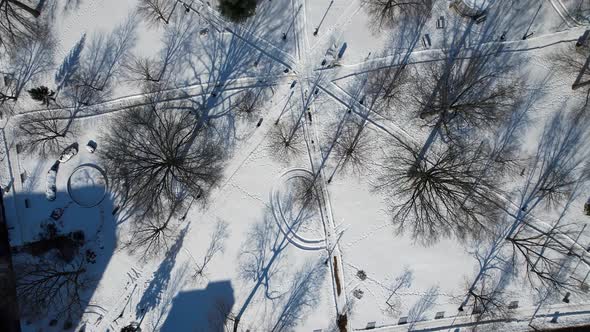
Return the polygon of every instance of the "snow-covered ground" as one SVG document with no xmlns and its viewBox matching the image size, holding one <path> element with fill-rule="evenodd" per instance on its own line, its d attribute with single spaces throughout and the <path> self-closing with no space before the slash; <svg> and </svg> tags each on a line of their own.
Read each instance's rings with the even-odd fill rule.
<svg viewBox="0 0 590 332">
<path fill-rule="evenodd" d="M 208 28 L 208 34 L 197 34 L 184 52 L 194 66 L 174 69 L 178 83 L 174 89 L 198 101 L 222 80 L 227 103 L 231 103 L 234 94 L 247 87 L 266 87 L 261 123 L 238 120 L 221 181 L 205 205 L 190 204 L 184 219 L 175 221 L 175 240 L 156 257 L 144 257 L 125 246 L 132 238 L 130 216 L 118 208 L 118 197 L 108 189 L 109 180 L 100 163 L 101 139 L 115 114 L 144 99 L 139 84 L 119 79 L 108 100 L 85 108 L 75 116 L 75 134 L 70 140 L 79 144 L 79 153 L 58 167 L 55 201 L 45 199 L 47 173 L 58 157 L 28 154 L 17 148 L 16 124 L 26 114 L 51 112 L 23 95 L 16 114 L 1 120 L 0 186 L 12 189 L 4 195 L 12 247 L 18 247 L 35 240 L 55 209 L 65 209 L 58 222 L 63 233 L 83 230 L 98 259 L 89 270 L 96 282 L 84 295 L 89 303 L 73 324 L 88 331 L 117 331 L 132 322 L 139 322 L 143 331 L 217 331 L 213 326 L 221 311 L 240 318 L 239 331 L 333 331 L 339 314 L 348 314 L 348 331 L 376 327 L 384 331 L 462 331 L 475 325 L 473 316 L 458 310 L 479 267 L 473 252 L 478 246 L 447 238 L 430 245 L 416 243 L 408 233 L 397 233 L 388 210 L 391 197 L 373 189 L 379 175 L 379 165 L 394 136 L 423 143 L 431 131 L 401 106 L 392 114 L 371 114 L 366 134 L 376 148 L 370 152 L 370 166 L 361 173 L 340 171 L 327 183 L 339 161 L 325 157 L 330 149 L 330 134 L 349 108 L 353 108 L 352 117 L 363 113 L 366 106 L 359 103 L 359 85 L 371 69 L 400 65 L 400 55 L 411 49 L 408 62 L 412 67 L 442 59 L 449 39 L 471 28 L 466 48 L 501 45 L 501 58 L 516 64 L 529 94 L 542 91 L 529 113 L 529 122 L 521 135 L 526 138 L 525 152 L 535 147 L 544 123 L 559 110 L 584 99 L 585 95 L 571 89 L 572 77 L 552 67 L 547 55 L 570 47 L 585 30 L 588 22 L 573 14 L 577 0 L 491 0 L 487 20 L 480 24 L 456 14 L 445 0 L 437 0 L 432 13 L 420 31 L 420 36 L 429 35 L 431 44 L 406 37 L 410 28 L 402 24 L 380 33 L 359 0 L 260 0 L 256 15 L 240 25 L 223 22 L 214 1 L 186 0 L 190 12 L 179 6 L 176 13 L 199 31 Z M 64 10 L 65 1 L 56 1 L 54 11 L 58 65 L 85 33 L 89 40 L 110 31 L 133 13 L 138 0 L 81 0 L 78 6 Z M 589 322 L 590 299 L 573 294 L 568 305 L 561 302 L 563 295 L 546 298 L 533 320 L 535 326 L 564 326 Z M 516 277 L 507 289 L 508 301 L 519 301 L 519 308 L 513 310 L 513 321 L 492 326 L 495 331 L 525 331 L 539 301 L 527 281 Z M 270 143 L 276 118 L 297 118 L 306 107 L 301 140 L 302 153 L 288 160 L 279 156 Z M 292 183 L 311 176 L 323 166 L 317 206 L 295 227 L 300 212 L 289 193 Z M 164 28 L 137 22 L 134 55 L 156 56 L 163 45 Z M 202 274 L 197 274 L 216 231 L 222 224 L 228 225 L 224 248 L 213 257 Z M 572 205 L 566 219 L 572 223 L 586 224 L 590 219 L 581 212 L 590 192 L 586 186 Z M 61 322 L 52 328 L 50 316 L 37 321 L 23 320 L 23 331 L 62 331 Z M 330 47 L 344 53 L 337 66 L 328 67 L 321 64 Z M 536 216 L 542 223 L 553 219 L 557 212 L 538 209 Z M 506 187 L 515 190 L 525 179 L 516 175 Z M 584 247 L 590 246 L 590 229 L 577 240 Z M 397 326 L 403 316 L 425 322 Z M 91 139 L 98 144 L 93 154 L 84 147 Z M 391 296 L 394 286 L 405 276 L 408 281 Z M 40 83 L 51 84 L 55 73 L 50 71 Z M 583 261 L 576 268 L 586 272 L 589 266 Z M 446 23 L 444 29 L 436 26 L 441 16 Z M 444 318 L 434 319 L 438 312 L 444 312 Z M 557 324 L 548 322 L 558 315 Z"/>
</svg>

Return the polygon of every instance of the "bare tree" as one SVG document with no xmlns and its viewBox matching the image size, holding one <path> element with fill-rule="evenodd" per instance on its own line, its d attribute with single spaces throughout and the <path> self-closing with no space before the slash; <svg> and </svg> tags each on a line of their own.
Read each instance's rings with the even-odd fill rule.
<svg viewBox="0 0 590 332">
<path fill-rule="evenodd" d="M 405 266 L 402 273 L 394 279 L 392 284 L 389 289 L 390 295 L 385 302 L 388 306 L 388 310 L 387 310 L 390 315 L 394 316 L 399 314 L 399 309 L 401 302 L 398 292 L 402 289 L 408 288 L 411 286 L 413 279 L 413 271 L 407 266 Z"/>
<path fill-rule="evenodd" d="M 369 14 L 374 19 L 375 27 L 377 31 L 387 28 L 393 28 L 400 20 L 400 18 L 409 17 L 430 16 L 434 1 L 432 0 L 363 0 L 363 5 Z"/>
<path fill-rule="evenodd" d="M 163 46 L 156 57 L 131 56 L 123 63 L 126 78 L 132 81 L 140 81 L 156 83 L 161 82 L 171 75 L 175 68 L 179 68 L 179 62 L 186 53 L 190 53 L 193 46 L 193 41 L 196 37 L 196 28 L 193 21 L 189 17 L 181 16 L 175 16 L 164 29 L 164 33 L 162 38 Z"/>
<path fill-rule="evenodd" d="M 471 252 L 478 262 L 478 274 L 477 283 L 466 285 L 467 291 L 473 300 L 473 313 L 478 321 L 492 319 L 503 319 L 509 317 L 508 305 L 509 293 L 507 287 L 514 278 L 516 274 L 512 259 L 503 256 L 502 254 L 494 255 L 495 251 L 506 243 L 500 234 L 495 234 L 490 241 L 483 241 L 488 247 L 483 250 L 482 241 L 473 241 L 475 245 L 475 249 Z M 463 311 L 463 306 L 458 310 Z M 496 229 L 501 230 L 500 225 Z"/>
<path fill-rule="evenodd" d="M 574 43 L 570 43 L 566 47 L 557 50 L 553 53 L 551 53 L 547 56 L 550 61 L 560 70 L 569 74 L 573 75 L 577 75 L 584 69 L 587 59 L 590 54 L 590 49 L 584 46 L 576 47 Z"/>
<path fill-rule="evenodd" d="M 298 122 L 289 120 L 282 121 L 273 127 L 269 133 L 268 150 L 272 152 L 275 158 L 282 161 L 289 160 L 300 154 L 304 150 L 303 137 L 303 133 Z"/>
<path fill-rule="evenodd" d="M 296 213 L 295 217 L 301 217 L 308 218 L 314 205 L 321 196 L 321 188 L 317 179 L 317 177 L 297 177 L 291 179 L 288 186 L 283 190 L 288 190 L 288 204 L 284 205 Z"/>
<path fill-rule="evenodd" d="M 574 4 L 572 5 L 574 6 L 571 10 L 573 16 L 580 21 L 585 22 L 583 21 L 587 22 L 590 21 L 590 3 L 587 2 L 589 1 L 581 0 L 576 0 Z"/>
<path fill-rule="evenodd" d="M 165 24 L 169 24 L 172 15 L 179 1 L 161 0 L 140 0 L 137 6 L 137 10 L 140 15 L 146 20 L 148 24 L 153 26 L 158 24 L 161 21 L 165 23 Z"/>
<path fill-rule="evenodd" d="M 248 240 L 240 254 L 240 278 L 256 282 L 256 286 L 254 292 L 262 285 L 265 290 L 265 296 L 268 298 L 275 298 L 280 294 L 272 288 L 275 279 L 280 279 L 283 273 L 280 264 L 284 255 L 283 251 L 288 244 L 287 240 L 278 228 L 271 213 L 266 213 L 264 219 L 260 222 L 254 225 L 248 234 Z M 244 304 L 244 312 L 246 306 Z"/>
<path fill-rule="evenodd" d="M 563 224 L 572 204 L 578 197 L 581 189 L 588 177 L 580 179 L 573 185 L 564 199 L 566 203 L 562 206 L 560 215 L 550 228 L 543 227 L 530 218 L 525 218 L 523 226 L 506 239 L 512 246 L 514 266 L 525 266 L 527 278 L 534 288 L 540 287 L 561 292 L 570 291 L 580 292 L 584 277 L 576 274 L 576 269 L 568 265 L 575 259 L 581 261 L 589 261 L 586 257 L 586 247 L 579 247 L 578 240 L 586 226 L 580 229 L 574 224 Z M 558 202 L 552 202 L 554 207 Z"/>
<path fill-rule="evenodd" d="M 494 63 L 494 58 L 491 54 L 475 51 L 470 55 L 460 59 L 450 53 L 448 60 L 429 63 L 421 70 L 416 73 L 412 88 L 413 99 L 416 104 L 417 115 L 433 127 L 433 132 L 441 134 L 444 138 L 452 140 L 465 137 L 468 132 L 474 129 L 481 129 L 494 128 L 509 116 L 517 97 L 517 83 L 507 75 L 511 67 L 505 64 Z"/>
<path fill-rule="evenodd" d="M 263 91 L 262 89 L 256 91 L 253 89 L 247 89 L 239 95 L 238 100 L 235 105 L 235 109 L 237 116 L 243 118 L 247 120 L 257 120 L 257 116 L 260 111 L 260 108 L 262 104 L 262 100 L 260 98 Z"/>
<path fill-rule="evenodd" d="M 522 211 L 520 215 L 524 217 L 541 202 L 549 206 L 553 206 L 567 197 L 576 183 L 588 181 L 590 175 L 584 168 L 587 163 L 587 158 L 590 153 L 585 145 L 590 134 L 588 129 L 589 119 L 585 113 L 586 107 L 575 111 L 570 114 L 566 114 L 562 111 L 558 112 L 547 121 L 538 144 L 527 168 L 526 184 L 523 189 L 519 205 Z"/>
<path fill-rule="evenodd" d="M 373 138 L 369 136 L 365 129 L 368 124 L 366 118 L 359 119 L 355 117 L 345 122 L 341 131 L 337 132 L 338 135 L 334 143 L 333 155 L 338 161 L 334 172 L 339 169 L 352 172 L 360 175 L 366 168 L 375 149 Z"/>
<path fill-rule="evenodd" d="M 170 251 L 170 244 L 175 238 L 177 234 L 173 225 L 175 221 L 175 213 L 179 203 L 174 203 L 169 207 L 161 207 L 156 210 L 149 213 L 143 213 L 140 218 L 134 218 L 132 226 L 131 237 L 125 245 L 132 252 L 140 251 L 144 258 L 156 255 L 164 251 Z"/>
<path fill-rule="evenodd" d="M 431 244 L 442 237 L 455 236 L 463 239 L 468 235 L 477 235 L 486 226 L 494 207 L 484 197 L 494 189 L 493 173 L 486 169 L 487 154 L 480 148 L 443 146 L 442 151 L 438 151 L 416 163 L 420 150 L 416 145 L 404 145 L 385 160 L 383 167 L 384 172 L 379 178 L 375 188 L 393 196 L 391 210 L 399 231 L 409 228 L 414 239 L 426 244 Z"/>
<path fill-rule="evenodd" d="M 561 277 L 564 252 L 570 253 L 570 249 L 575 248 L 575 244 L 569 244 L 567 233 L 563 226 L 559 226 L 559 221 L 548 229 L 532 221 L 531 214 L 536 208 L 542 205 L 556 207 L 565 199 L 571 200 L 580 185 L 588 182 L 589 176 L 586 163 L 589 152 L 585 145 L 588 139 L 588 118 L 584 116 L 584 107 L 567 115 L 562 112 L 558 112 L 547 120 L 537 146 L 529 162 L 524 183 L 520 189 L 520 195 L 516 212 L 504 209 L 512 221 L 501 232 L 498 238 L 507 240 L 512 245 L 513 261 L 517 264 L 523 260 L 526 265 L 530 264 L 527 275 L 529 280 L 553 288 L 563 288 L 568 286 Z M 487 264 L 496 264 L 496 258 L 500 255 L 502 246 L 494 245 L 486 255 Z M 473 289 L 485 274 L 479 273 L 471 284 Z M 467 304 L 472 294 L 468 293 L 460 308 Z"/>
<path fill-rule="evenodd" d="M 373 101 L 383 104 L 378 106 L 379 109 L 389 109 L 404 101 L 404 90 L 406 87 L 408 82 L 411 81 L 410 72 L 407 67 L 403 62 L 401 65 L 394 67 L 391 66 L 370 71 L 367 78 L 367 85 L 365 89 L 366 95 L 369 96 Z M 402 61 L 406 61 L 405 57 Z"/>
<path fill-rule="evenodd" d="M 315 82 L 311 85 L 310 94 L 306 89 L 302 94 L 302 102 L 293 109 L 291 109 L 290 117 L 286 120 L 279 122 L 280 118 L 276 120 L 274 129 L 270 132 L 269 147 L 276 157 L 280 160 L 288 160 L 298 154 L 301 150 L 301 139 L 303 135 L 303 128 L 306 116 L 310 116 L 311 105 L 317 96 L 318 88 L 318 84 L 323 80 L 323 75 L 321 74 L 316 77 Z M 292 99 L 290 95 L 287 104 Z M 284 108 L 281 117 L 285 110 Z"/>
<path fill-rule="evenodd" d="M 35 30 L 35 19 L 41 15 L 40 11 L 31 7 L 22 1 L 14 0 L 0 0 L 0 45 L 5 47 L 9 44 L 17 42 L 20 39 L 27 36 L 31 36 Z"/>
<path fill-rule="evenodd" d="M 19 136 L 30 150 L 51 154 L 61 151 L 68 141 L 74 134 L 76 117 L 82 106 L 97 102 L 108 96 L 112 92 L 114 78 L 122 60 L 134 45 L 135 23 L 134 17 L 130 17 L 107 37 L 100 35 L 93 40 L 87 52 L 81 54 L 85 38 L 81 39 L 73 50 L 65 59 L 56 75 L 56 80 L 59 89 L 63 89 L 67 98 L 73 102 L 73 110 L 52 110 L 27 114 L 20 119 L 18 127 Z M 26 83 L 35 76 L 47 70 L 53 63 L 52 53 L 53 42 L 49 35 L 40 40 L 30 43 L 22 48 L 24 53 L 19 59 L 27 59 L 25 63 L 21 63 L 19 74 L 12 87 L 13 95 L 17 96 L 24 88 Z"/>
<path fill-rule="evenodd" d="M 53 64 L 54 48 L 55 44 L 50 29 L 47 25 L 35 25 L 35 34 L 30 36 L 23 37 L 14 43 L 7 53 L 7 60 L 4 65 L 0 65 L 0 72 L 4 79 L 4 87 L 0 89 L 0 108 L 6 101 L 17 101 L 28 84 L 33 80 L 52 68 Z"/>
<path fill-rule="evenodd" d="M 90 286 L 91 281 L 86 274 L 86 260 L 82 257 L 78 257 L 68 264 L 58 260 L 43 257 L 37 259 L 24 261 L 15 267 L 17 275 L 17 290 L 23 312 L 30 315 L 45 315 L 50 311 L 60 316 L 66 314 L 70 316 L 81 314 L 84 307 L 83 291 Z"/>
<path fill-rule="evenodd" d="M 248 240 L 244 246 L 240 254 L 240 278 L 256 283 L 253 288 L 235 316 L 233 330 L 237 332 L 240 321 L 260 287 L 263 287 L 265 298 L 273 300 L 279 298 L 281 294 L 273 286 L 276 279 L 280 279 L 283 274 L 283 268 L 281 265 L 284 259 L 284 250 L 289 243 L 278 228 L 271 213 L 266 213 L 262 221 L 254 225 L 252 230 L 248 234 Z"/>
<path fill-rule="evenodd" d="M 218 220 L 216 223 L 215 228 L 211 236 L 210 243 L 203 257 L 202 262 L 197 264 L 197 268 L 193 276 L 194 277 L 204 277 L 205 271 L 208 265 L 216 254 L 224 252 L 225 246 L 225 242 L 229 236 L 228 223 L 222 220 Z"/>
<path fill-rule="evenodd" d="M 473 315 L 475 322 L 479 322 L 486 321 L 486 327 L 482 330 L 493 331 L 499 330 L 496 322 L 502 324 L 512 316 L 512 312 L 509 308 L 509 302 L 511 294 L 507 289 L 509 284 L 513 278 L 508 266 L 506 270 L 500 270 L 497 276 L 491 276 L 487 275 L 481 278 L 478 283 L 476 288 L 472 292 L 474 303 L 473 309 L 471 313 Z M 481 330 L 479 324 L 475 324 L 470 330 L 475 332 Z"/>
<path fill-rule="evenodd" d="M 390 112 L 396 105 L 403 103 L 402 94 L 405 87 L 408 73 L 406 66 L 411 50 L 408 50 L 405 54 L 399 53 L 395 55 L 391 65 L 383 68 L 371 69 L 365 74 L 363 79 L 358 81 L 359 87 L 354 95 L 361 107 L 350 105 L 348 111 L 341 119 L 333 138 L 334 153 L 337 163 L 328 180 L 329 183 L 339 169 L 350 170 L 359 174 L 365 170 L 375 147 L 374 141 L 368 134 L 366 129 L 374 112 L 383 115 Z M 399 65 L 393 65 L 397 60 L 401 61 Z M 356 114 L 352 116 L 353 109 L 357 109 Z M 405 40 L 405 33 L 399 40 Z M 332 147 L 328 151 L 328 155 L 332 153 Z M 410 29 L 409 35 L 416 32 Z"/>
<path fill-rule="evenodd" d="M 186 197 L 205 198 L 211 189 L 221 177 L 223 153 L 217 142 L 203 133 L 201 120 L 192 113 L 192 105 L 186 101 L 162 102 L 156 97 L 149 97 L 144 106 L 138 106 L 128 110 L 114 119 L 111 129 L 104 137 L 104 148 L 103 161 L 109 170 L 114 190 L 123 193 L 130 208 L 141 211 L 142 215 L 166 215 L 169 207 L 177 208 Z"/>
<path fill-rule="evenodd" d="M 590 83 L 590 67 L 589 69 L 590 61 L 590 46 L 586 45 L 579 45 L 572 43 L 552 53 L 547 56 L 550 62 L 560 71 L 569 74 L 568 77 L 576 77 L 572 82 L 572 89 L 576 90 L 581 87 L 586 86 Z M 588 91 L 588 89 L 584 89 L 581 91 Z"/>
<path fill-rule="evenodd" d="M 507 239 L 512 246 L 514 255 L 513 256 L 515 265 L 522 264 L 526 266 L 526 272 L 527 278 L 535 287 L 539 284 L 544 287 L 562 291 L 579 288 L 580 282 L 566 277 L 562 274 L 562 265 L 565 258 L 572 254 L 569 249 L 559 238 L 565 236 L 575 237 L 575 232 L 565 225 L 553 226 L 549 231 L 535 231 L 525 227 L 513 236 Z"/>
<path fill-rule="evenodd" d="M 136 41 L 136 32 L 137 20 L 135 16 L 129 16 L 122 24 L 118 26 L 108 35 L 102 34 L 95 35 L 88 44 L 81 56 L 79 66 L 70 79 L 71 83 L 64 91 L 66 95 L 73 103 L 75 107 L 85 106 L 97 103 L 108 97 L 112 92 L 114 88 L 114 81 L 120 71 L 122 64 L 134 46 Z"/>
<path fill-rule="evenodd" d="M 62 152 L 65 147 L 71 144 L 77 131 L 69 110 L 55 110 L 50 112 L 40 112 L 25 114 L 19 118 L 17 129 L 16 129 L 20 142 L 27 151 L 32 152 L 37 152 L 43 155 L 54 155 Z"/>
<path fill-rule="evenodd" d="M 483 239 L 473 239 L 470 244 L 471 248 L 467 251 L 477 260 L 477 273 L 476 282 L 466 286 L 466 292 L 469 296 L 480 297 L 486 297 L 491 283 L 495 282 L 497 276 L 513 268 L 507 263 L 510 263 L 510 259 L 503 256 L 501 250 L 506 243 L 503 233 L 510 218 L 506 217 L 500 218 Z M 457 310 L 464 311 L 467 302 L 464 302 Z M 479 278 L 487 280 L 480 282 Z M 485 292 L 485 295 L 480 294 Z"/>
</svg>

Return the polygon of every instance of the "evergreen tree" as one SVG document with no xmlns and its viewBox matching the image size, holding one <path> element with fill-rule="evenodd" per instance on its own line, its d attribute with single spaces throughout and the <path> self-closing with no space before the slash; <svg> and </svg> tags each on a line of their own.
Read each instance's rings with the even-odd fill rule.
<svg viewBox="0 0 590 332">
<path fill-rule="evenodd" d="M 219 7 L 218 7 L 222 15 L 230 20 L 235 22 L 239 22 L 243 21 L 247 18 L 255 14 L 257 2 L 256 0 L 220 0 Z"/>
<path fill-rule="evenodd" d="M 48 106 L 49 106 L 51 100 L 55 100 L 54 96 L 55 94 L 54 90 L 49 90 L 49 88 L 45 86 L 41 86 L 39 87 L 28 90 L 28 92 L 30 95 L 32 99 L 43 102 L 41 103 Z"/>
</svg>

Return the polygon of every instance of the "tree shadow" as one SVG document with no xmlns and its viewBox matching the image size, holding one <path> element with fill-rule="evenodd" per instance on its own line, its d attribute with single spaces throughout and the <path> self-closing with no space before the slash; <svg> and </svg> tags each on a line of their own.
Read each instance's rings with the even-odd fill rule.
<svg viewBox="0 0 590 332">
<path fill-rule="evenodd" d="M 408 314 L 408 322 L 410 322 L 408 330 L 412 330 L 417 322 L 419 322 L 425 319 L 425 313 L 431 309 L 436 303 L 435 303 L 438 297 L 439 287 L 437 286 L 433 286 L 426 291 L 417 302 L 413 305 Z"/>
<path fill-rule="evenodd" d="M 95 33 L 85 45 L 85 50 L 81 51 L 78 68 L 72 76 L 68 88 L 64 92 L 65 101 L 70 105 L 76 109 L 80 107 L 92 105 L 103 101 L 112 95 L 115 90 L 115 83 L 116 79 L 120 73 L 124 59 L 129 55 L 137 40 L 137 28 L 139 20 L 136 15 L 131 14 L 124 21 L 113 29 L 109 34 L 101 33 Z"/>
<path fill-rule="evenodd" d="M 304 319 L 311 309 L 312 310 L 319 304 L 320 300 L 318 296 L 322 289 L 326 274 L 329 268 L 321 262 L 317 262 L 310 260 L 305 263 L 302 268 L 293 274 L 288 290 L 282 295 L 274 309 L 275 321 L 269 331 L 282 331 L 295 329 Z"/>
<path fill-rule="evenodd" d="M 226 22 L 225 27 L 228 31 L 236 32 L 241 38 L 249 43 L 256 43 L 256 48 L 265 53 L 284 63 L 288 63 L 283 57 L 290 51 L 294 49 L 296 42 L 290 43 L 291 39 L 298 35 L 299 31 L 292 31 L 296 28 L 292 26 L 288 32 L 289 26 L 285 21 L 285 17 L 284 13 L 288 12 L 293 14 L 297 13 L 297 9 L 293 8 L 290 1 L 271 1 L 267 2 L 259 2 L 256 10 L 256 14 L 247 19 L 246 21 L 238 24 Z M 289 32 L 286 39 L 282 39 L 282 33 Z M 289 15 L 289 19 L 295 20 L 296 17 Z M 305 15 L 302 11 L 298 15 Z"/>
<path fill-rule="evenodd" d="M 477 273 L 475 278 L 476 282 L 467 286 L 468 299 L 473 298 L 473 307 L 471 312 L 476 315 L 476 319 L 479 321 L 498 318 L 508 318 L 507 303 L 510 293 L 505 290 L 512 280 L 515 274 L 514 269 L 509 257 L 504 257 L 500 251 L 506 242 L 504 236 L 503 232 L 509 223 L 506 216 L 495 227 L 496 231 L 491 234 L 484 240 L 474 240 L 471 245 L 470 254 L 474 256 L 478 263 L 477 269 Z M 465 300 L 458 309 L 463 312 L 467 303 Z"/>
<path fill-rule="evenodd" d="M 84 0 L 66 0 L 63 6 L 63 9 L 64 13 L 75 12 L 80 6 Z"/>
<path fill-rule="evenodd" d="M 171 279 L 171 274 L 176 262 L 177 256 L 182 246 L 188 227 L 188 225 L 181 230 L 176 240 L 168 250 L 164 259 L 160 264 L 158 268 L 154 273 L 150 282 L 136 306 L 136 312 L 137 318 L 141 321 L 148 312 L 154 310 L 161 303 L 164 293 L 168 287 Z"/>
<path fill-rule="evenodd" d="M 268 51 L 262 46 L 254 46 L 246 39 L 233 33 L 210 31 L 208 34 L 197 39 L 196 47 L 189 51 L 189 62 L 193 68 L 204 70 L 194 70 L 194 79 L 197 79 L 197 83 L 204 82 L 197 77 L 205 75 L 208 83 L 215 83 L 215 91 L 223 92 L 227 84 L 234 80 L 247 74 L 272 73 L 277 74 L 285 68 L 278 68 L 277 62 L 284 62 L 280 55 L 276 55 L 269 61 L 263 61 L 259 58 L 264 57 L 263 53 Z M 241 27 L 241 31 L 250 34 L 256 25 L 246 25 Z M 252 77 L 256 75 L 248 75 Z"/>
<path fill-rule="evenodd" d="M 391 54 L 387 51 L 383 51 L 379 60 L 372 62 L 370 54 L 365 64 L 349 87 L 350 103 L 349 109 L 336 124 L 331 125 L 327 128 L 330 145 L 326 149 L 330 154 L 335 147 L 333 159 L 336 159 L 336 165 L 329 178 L 329 182 L 339 169 L 351 171 L 359 174 L 365 171 L 375 146 L 367 136 L 366 129 L 374 113 L 392 121 L 400 116 L 399 105 L 404 105 L 401 95 L 406 87 L 408 78 L 408 71 L 407 67 L 411 55 L 417 46 L 420 39 L 420 35 L 425 23 L 425 16 L 417 20 L 405 18 L 400 22 L 400 27 L 394 32 L 394 36 L 388 43 L 387 50 L 394 49 L 395 53 Z M 380 59 L 386 59 L 385 63 Z M 333 127 L 337 127 L 335 133 Z"/>
<path fill-rule="evenodd" d="M 399 316 L 400 312 L 401 302 L 402 298 L 398 293 L 399 290 L 410 288 L 413 281 L 414 276 L 413 271 L 408 266 L 404 266 L 402 273 L 395 277 L 391 284 L 388 288 L 389 296 L 384 303 L 388 306 L 385 310 L 386 313 L 391 316 Z"/>
<path fill-rule="evenodd" d="M 479 253 L 478 258 L 480 269 L 469 289 L 467 295 L 460 308 L 460 311 L 472 296 L 481 302 L 482 299 L 493 307 L 498 305 L 487 300 L 486 293 L 482 296 L 477 290 L 486 280 L 481 280 L 499 270 L 503 270 L 507 258 L 503 256 L 501 250 L 507 239 L 512 245 L 512 264 L 523 264 L 527 266 L 525 275 L 534 288 L 538 285 L 543 289 L 571 289 L 573 285 L 561 278 L 564 271 L 564 257 L 579 257 L 572 248 L 562 242 L 564 238 L 576 236 L 567 229 L 566 225 L 558 225 L 581 186 L 587 183 L 590 176 L 586 170 L 589 151 L 583 142 L 588 141 L 588 119 L 581 108 L 567 114 L 560 110 L 547 119 L 538 139 L 538 144 L 533 150 L 527 166 L 522 171 L 523 182 L 517 189 L 515 207 L 516 211 L 511 211 L 510 206 L 502 209 L 506 212 L 505 223 L 493 234 L 488 234 L 492 239 L 485 254 Z M 537 223 L 531 214 L 535 209 L 543 205 L 553 210 L 558 207 L 567 200 L 558 220 L 553 226 L 542 227 L 542 223 Z"/>
<path fill-rule="evenodd" d="M 63 60 L 56 73 L 54 77 L 57 93 L 63 88 L 69 85 L 75 73 L 79 66 L 81 54 L 84 48 L 85 43 L 86 39 L 86 34 L 84 33 L 79 40 L 73 47 Z"/>
<path fill-rule="evenodd" d="M 34 82 L 41 76 L 47 72 L 52 68 L 56 41 L 52 31 L 47 23 L 35 22 L 31 35 L 28 35 L 11 42 L 13 45 L 2 53 L 2 63 L 0 66 L 1 75 L 0 94 L 0 117 L 3 113 L 10 114 L 15 113 L 16 102 L 26 92 L 25 87 Z"/>
<path fill-rule="evenodd" d="M 177 46 L 182 52 L 177 56 L 169 55 L 168 47 L 164 52 L 166 61 L 158 66 L 169 68 L 156 89 L 178 89 L 177 93 L 172 94 L 170 98 L 183 98 L 190 99 L 193 104 L 194 113 L 210 132 L 220 139 L 226 147 L 231 148 L 239 138 L 236 133 L 237 127 L 240 123 L 236 114 L 244 91 L 249 91 L 257 96 L 258 101 L 262 100 L 278 79 L 279 70 L 274 61 L 266 61 L 261 63 L 257 58 L 257 50 L 245 41 L 231 33 L 214 31 L 212 28 L 206 35 L 193 33 L 188 34 L 195 37 L 187 39 L 187 45 Z M 180 38 L 171 32 L 164 44 L 172 43 L 171 38 Z"/>
<path fill-rule="evenodd" d="M 489 43 L 498 39 L 500 21 L 497 17 L 502 13 L 496 12 L 479 25 L 473 20 L 464 23 L 460 18 L 449 27 L 450 31 L 443 40 L 442 48 L 445 55 L 444 59 L 427 63 L 416 69 L 415 76 L 419 78 L 413 82 L 413 97 L 408 101 L 417 116 L 424 121 L 422 125 L 433 128 L 423 146 L 421 156 L 425 155 L 438 136 L 445 143 L 454 143 L 468 137 L 477 135 L 486 129 L 496 127 L 505 117 L 521 96 L 519 91 L 520 81 L 512 71 L 517 68 L 520 60 L 511 52 L 504 52 L 501 44 Z"/>
<path fill-rule="evenodd" d="M 56 108 L 31 112 L 24 115 L 18 123 L 18 129 L 21 133 L 19 138 L 25 149 L 43 153 L 54 154 L 63 147 L 63 142 L 73 135 L 75 130 L 77 117 L 85 111 L 93 113 L 92 105 L 103 101 L 112 95 L 115 89 L 115 81 L 119 74 L 123 60 L 135 44 L 137 20 L 134 16 L 130 16 L 109 34 L 96 34 L 86 43 L 84 35 L 66 58 L 56 73 L 55 80 L 60 92 L 60 97 L 55 101 Z"/>
<path fill-rule="evenodd" d="M 263 288 L 265 299 L 275 302 L 281 299 L 285 293 L 273 286 L 275 281 L 283 278 L 288 267 L 285 265 L 287 260 L 285 250 L 290 244 L 289 240 L 300 229 L 304 228 L 305 221 L 314 215 L 308 211 L 308 204 L 313 203 L 315 199 L 305 199 L 304 203 L 299 201 L 300 195 L 287 194 L 280 198 L 282 202 L 278 205 L 290 219 L 291 224 L 287 232 L 282 231 L 277 224 L 278 220 L 270 209 L 266 210 L 262 220 L 254 225 L 248 234 L 239 258 L 239 273 L 242 280 L 254 282 L 254 286 L 244 301 L 235 317 L 235 328 L 239 325 L 240 320 L 257 294 L 259 289 Z M 299 291 L 312 286 L 307 284 L 302 279 L 294 283 L 291 302 L 300 303 L 296 305 L 287 301 L 283 318 L 278 319 L 276 324 L 281 325 L 292 320 L 286 316 L 299 316 L 299 309 L 295 310 L 302 303 L 311 302 Z M 313 279 L 317 277 L 316 272 L 322 270 L 317 267 L 313 268 L 306 264 L 303 274 Z"/>
</svg>

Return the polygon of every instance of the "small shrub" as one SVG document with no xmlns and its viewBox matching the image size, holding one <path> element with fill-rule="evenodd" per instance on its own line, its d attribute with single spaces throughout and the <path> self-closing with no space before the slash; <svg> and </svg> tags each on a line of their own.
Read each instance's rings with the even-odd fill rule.
<svg viewBox="0 0 590 332">
<path fill-rule="evenodd" d="M 358 278 L 363 281 L 366 280 L 367 276 L 365 272 L 366 271 L 360 270 L 356 274 Z"/>
</svg>

